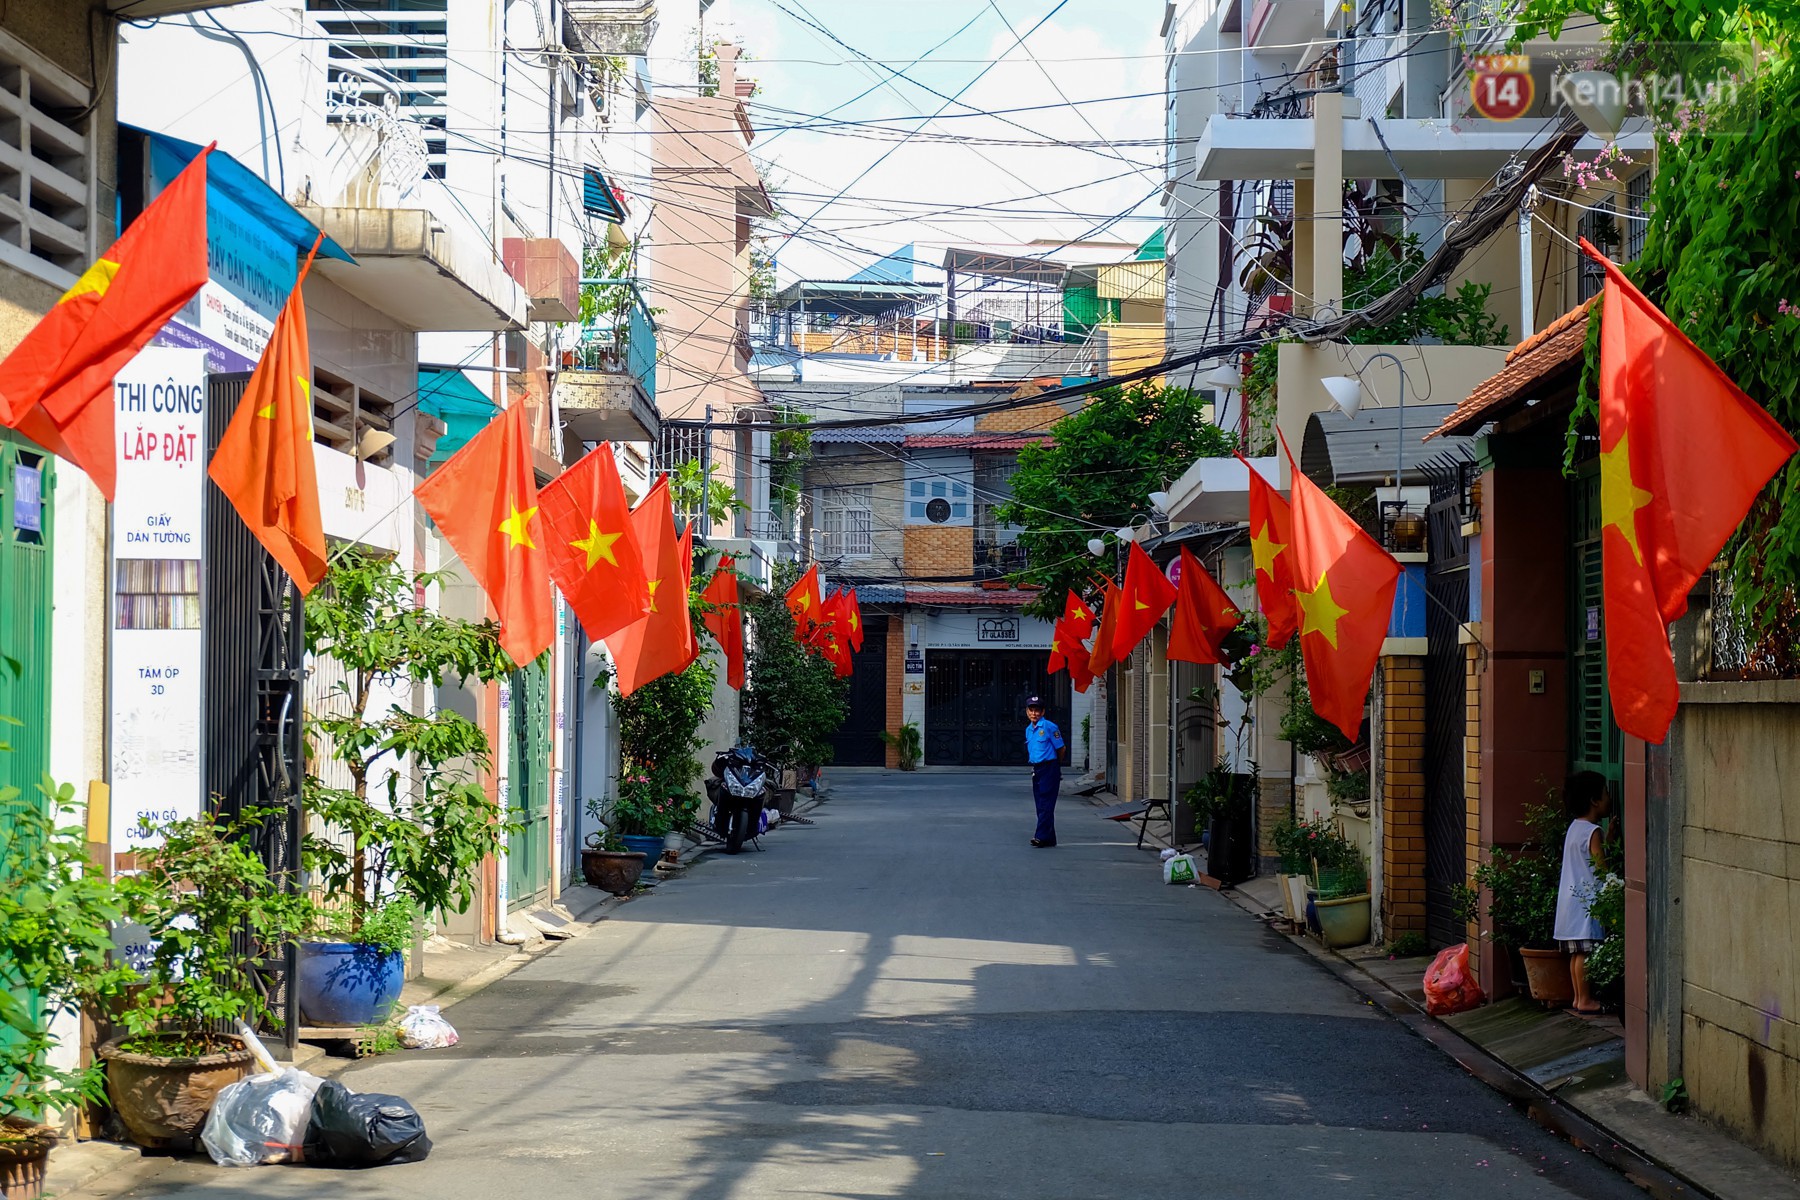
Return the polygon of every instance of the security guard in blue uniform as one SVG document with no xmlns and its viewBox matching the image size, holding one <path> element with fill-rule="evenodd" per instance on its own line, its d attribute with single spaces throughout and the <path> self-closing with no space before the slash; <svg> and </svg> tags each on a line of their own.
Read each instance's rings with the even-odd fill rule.
<svg viewBox="0 0 1800 1200">
<path fill-rule="evenodd" d="M 1027 727 L 1024 735 L 1028 757 L 1032 767 L 1033 790 L 1037 813 L 1037 829 L 1030 845 L 1042 848 L 1055 846 L 1054 810 L 1060 786 L 1061 775 L 1060 764 L 1065 742 L 1056 724 L 1045 716 L 1044 704 L 1038 696 L 1031 696 L 1026 703 Z"/>
</svg>

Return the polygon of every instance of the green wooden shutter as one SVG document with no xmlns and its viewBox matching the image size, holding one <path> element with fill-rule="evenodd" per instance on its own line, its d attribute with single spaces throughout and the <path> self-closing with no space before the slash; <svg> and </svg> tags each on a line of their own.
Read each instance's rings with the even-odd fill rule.
<svg viewBox="0 0 1800 1200">
<path fill-rule="evenodd" d="M 524 827 L 510 836 L 508 846 L 508 884 L 509 906 L 515 909 L 533 902 L 548 890 L 550 851 L 549 759 L 550 750 L 548 669 L 540 662 L 513 673 L 511 683 L 512 713 L 511 802 L 515 811 L 510 816 Z"/>
<path fill-rule="evenodd" d="M 1622 736 L 1613 719 L 1607 688 L 1603 599 L 1601 521 L 1598 464 L 1589 463 L 1570 485 L 1569 640 L 1569 759 L 1571 771 L 1593 770 L 1606 776 L 1616 788 L 1622 784 Z"/>
</svg>

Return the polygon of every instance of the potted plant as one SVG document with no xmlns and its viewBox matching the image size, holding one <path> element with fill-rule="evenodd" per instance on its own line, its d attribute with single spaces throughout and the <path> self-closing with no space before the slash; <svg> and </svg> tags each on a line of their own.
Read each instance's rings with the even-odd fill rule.
<svg viewBox="0 0 1800 1200">
<path fill-rule="evenodd" d="M 1366 866 L 1359 848 L 1335 829 L 1326 829 L 1315 839 L 1316 889 L 1313 905 L 1321 939 L 1326 946 L 1335 949 L 1363 944 L 1370 940 L 1372 925 L 1371 903 Z"/>
<path fill-rule="evenodd" d="M 408 574 L 387 554 L 351 549 L 336 560 L 324 580 L 306 599 L 305 642 L 309 655 L 335 663 L 339 676 L 305 721 L 308 764 L 301 798 L 310 822 L 302 847 L 304 864 L 325 893 L 325 919 L 300 949 L 296 981 L 306 1022 L 322 1025 L 366 1025 L 384 1021 L 404 978 L 404 949 L 420 916 L 466 909 L 474 895 L 474 870 L 515 829 L 479 782 L 489 762 L 489 744 L 481 728 L 450 705 L 429 706 L 428 716 L 377 702 L 377 693 L 405 684 L 440 686 L 447 680 L 497 681 L 515 668 L 499 646 L 495 625 L 441 615 L 415 604 L 416 591 L 442 581 L 442 573 Z"/>
<path fill-rule="evenodd" d="M 1304 890 L 1297 895 L 1290 883 L 1297 880 L 1305 882 L 1310 870 L 1305 841 L 1307 826 L 1289 817 L 1276 826 L 1272 833 L 1272 839 L 1279 857 L 1277 879 L 1285 917 L 1291 924 L 1304 922 Z"/>
<path fill-rule="evenodd" d="M 407 896 L 394 896 L 370 908 L 340 903 L 319 908 L 304 939 L 297 946 L 296 986 L 300 1009 L 309 1023 L 324 1026 L 364 1026 L 381 1024 L 389 1018 L 405 981 L 405 950 L 411 945 L 419 919 L 417 905 Z"/>
<path fill-rule="evenodd" d="M 605 824 L 608 836 L 622 844 L 625 850 L 642 856 L 644 862 L 652 862 L 661 856 L 665 834 L 675 827 L 681 806 L 667 795 L 667 785 L 649 774 L 640 771 L 621 776 L 618 785 L 619 796 L 601 809 L 600 818 Z"/>
<path fill-rule="evenodd" d="M 40 1122 L 54 1109 L 105 1101 L 103 1068 L 60 1069 L 50 1064 L 53 1022 L 78 1013 L 85 1002 L 113 993 L 132 976 L 126 967 L 109 964 L 112 925 L 122 916 L 116 893 L 105 873 L 88 859 L 83 827 L 59 822 L 74 815 L 73 787 L 45 782 L 28 798 L 12 785 L 0 790 L 0 959 L 11 987 L 0 987 L 0 1195 L 21 1200 L 40 1195 L 48 1156 L 58 1137 L 55 1129 Z"/>
<path fill-rule="evenodd" d="M 882 730 L 879 735 L 884 743 L 895 748 L 897 753 L 897 765 L 899 770 L 908 772 L 916 770 L 922 757 L 922 740 L 919 725 L 914 722 L 903 722 L 897 732 Z"/>
<path fill-rule="evenodd" d="M 1208 874 L 1228 884 L 1241 882 L 1251 876 L 1254 834 L 1252 827 L 1256 775 L 1236 772 L 1229 758 L 1221 758 L 1216 766 L 1185 792 L 1183 798 L 1194 814 L 1197 832 L 1204 831 L 1208 854 Z"/>
<path fill-rule="evenodd" d="M 811 769 L 834 760 L 833 738 L 848 714 L 848 680 L 837 678 L 830 663 L 820 654 L 805 647 L 796 636 L 795 621 L 784 600 L 784 592 L 800 575 L 796 563 L 778 563 L 769 589 L 746 601 L 746 614 L 752 623 L 747 653 L 747 683 L 742 698 L 742 726 L 746 740 L 779 771 L 780 788 L 787 788 L 790 771 L 795 791 L 815 775 Z"/>
<path fill-rule="evenodd" d="M 239 1038 L 214 1032 L 220 1024 L 241 1020 L 255 1026 L 271 1017 L 255 962 L 294 938 L 313 917 L 306 897 L 288 893 L 251 847 L 250 836 L 262 819 L 283 820 L 282 814 L 253 809 L 234 821 L 205 816 L 169 823 L 160 832 L 160 844 L 137 851 L 137 872 L 119 881 L 126 919 L 142 928 L 143 939 L 125 952 L 138 977 L 117 1020 L 128 1030 L 100 1047 L 110 1098 L 133 1141 L 148 1148 L 190 1149 L 220 1088 L 245 1076 L 252 1057 Z"/>
<path fill-rule="evenodd" d="M 1561 1006 L 1574 998 L 1567 956 L 1554 938 L 1554 923 L 1560 877 L 1560 841 L 1564 822 L 1557 810 L 1548 804 L 1527 806 L 1525 816 L 1531 839 L 1517 849 L 1493 846 L 1486 861 L 1476 868 L 1471 887 L 1464 889 L 1460 906 L 1465 917 L 1479 916 L 1481 895 L 1487 895 L 1486 913 L 1494 943 L 1519 954 L 1529 995 L 1544 1004 Z"/>
<path fill-rule="evenodd" d="M 618 726 L 621 763 L 615 798 L 604 812 L 607 828 L 622 837 L 628 849 L 644 853 L 649 863 L 661 857 L 666 835 L 692 826 L 700 804 L 691 791 L 702 770 L 694 754 L 704 744 L 697 733 L 713 704 L 716 675 L 715 659 L 703 655 L 681 672 L 654 679 L 626 696 L 614 694 L 613 701 Z"/>
<path fill-rule="evenodd" d="M 646 861 L 644 853 L 631 851 L 609 824 L 586 836 L 586 845 L 581 852 L 581 862 L 584 879 L 591 886 L 616 896 L 630 895 L 641 877 Z M 608 808 L 603 800 L 590 800 L 586 808 L 589 815 L 604 822 Z"/>
</svg>

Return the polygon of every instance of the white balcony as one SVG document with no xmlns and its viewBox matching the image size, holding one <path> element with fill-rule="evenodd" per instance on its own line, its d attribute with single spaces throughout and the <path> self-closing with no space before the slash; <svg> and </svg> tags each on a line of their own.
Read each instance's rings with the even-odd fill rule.
<svg viewBox="0 0 1800 1200">
<path fill-rule="evenodd" d="M 1541 143 L 1556 122 L 1549 118 L 1524 118 L 1509 122 L 1346 117 L 1342 122 L 1344 179 L 1393 178 L 1402 173 L 1412 179 L 1484 180 L 1526 148 Z M 1215 114 L 1209 120 L 1196 149 L 1196 178 L 1203 181 L 1311 178 L 1316 135 L 1313 119 L 1269 118 Z M 1647 124 L 1634 121 L 1618 137 L 1619 148 L 1631 155 L 1647 153 L 1652 143 Z M 1603 141 L 1590 135 L 1577 144 L 1577 155 L 1592 155 L 1603 149 Z"/>
</svg>

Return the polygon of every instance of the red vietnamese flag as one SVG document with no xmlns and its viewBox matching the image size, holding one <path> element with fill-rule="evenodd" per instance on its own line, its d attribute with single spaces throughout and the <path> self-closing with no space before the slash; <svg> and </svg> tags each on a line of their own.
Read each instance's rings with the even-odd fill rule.
<svg viewBox="0 0 1800 1200">
<path fill-rule="evenodd" d="M 795 619 L 796 638 L 804 644 L 813 636 L 813 627 L 823 619 L 822 601 L 816 562 L 785 592 L 785 602 Z"/>
<path fill-rule="evenodd" d="M 1607 674 L 1615 720 L 1622 730 L 1651 743 L 1663 742 L 1678 705 L 1678 687 L 1667 626 L 1686 611 L 1688 594 L 1742 520 L 1762 488 L 1796 450 L 1796 442 L 1608 261 L 1583 239 L 1583 251 L 1604 264 L 1599 401 L 1600 481 Z"/>
<path fill-rule="evenodd" d="M 684 598 L 690 596 L 692 590 L 694 522 L 688 521 L 684 527 L 678 542 L 678 561 L 681 565 L 681 593 Z M 704 648 L 693 628 L 691 606 L 689 604 L 688 637 L 688 653 L 686 658 L 672 673 L 680 674 L 699 659 Z"/>
<path fill-rule="evenodd" d="M 712 606 L 703 616 L 703 623 L 718 643 L 727 660 L 727 684 L 735 690 L 741 690 L 745 682 L 744 659 L 744 632 L 737 575 L 734 558 L 727 554 L 722 557 L 701 597 Z"/>
<path fill-rule="evenodd" d="M 1078 640 L 1083 640 L 1092 632 L 1095 621 L 1095 615 L 1092 609 L 1071 589 L 1067 595 L 1064 612 L 1061 620 L 1066 623 L 1069 630 L 1076 635 Z"/>
<path fill-rule="evenodd" d="M 1067 658 L 1067 665 L 1074 691 L 1085 694 L 1095 678 L 1089 667 L 1089 659 L 1086 647 L 1077 640 Z"/>
<path fill-rule="evenodd" d="M 1113 635 L 1115 660 L 1125 660 L 1156 624 L 1176 598 L 1176 588 L 1137 543 L 1133 542 L 1129 553 L 1123 588 L 1121 609 Z"/>
<path fill-rule="evenodd" d="M 1053 634 L 1046 668 L 1047 674 L 1054 674 L 1062 671 L 1067 667 L 1070 654 L 1079 641 L 1073 638 L 1064 620 L 1060 619 L 1053 626 Z M 1080 648 L 1085 652 L 1086 646 Z"/>
<path fill-rule="evenodd" d="M 1181 548 L 1178 594 L 1166 654 L 1167 659 L 1202 664 L 1217 664 L 1221 662 L 1221 647 L 1225 638 L 1239 623 L 1240 613 L 1225 592 L 1187 548 Z"/>
<path fill-rule="evenodd" d="M 1118 620 L 1118 614 L 1123 605 L 1122 594 L 1119 589 L 1110 579 L 1104 584 L 1100 617 L 1095 638 L 1091 648 L 1089 660 L 1089 675 L 1099 677 L 1118 660 L 1113 649 Z"/>
<path fill-rule="evenodd" d="M 1291 507 L 1242 455 L 1238 455 L 1249 476 L 1249 523 L 1257 596 L 1268 625 L 1267 647 L 1274 650 L 1284 647 L 1298 627 L 1300 618 L 1294 595 L 1295 585 Z"/>
<path fill-rule="evenodd" d="M 277 320 L 270 338 L 212 458 L 207 473 L 250 530 L 306 596 L 325 576 L 328 560 L 312 446 L 311 366 L 302 285 L 323 234 L 309 255 Z"/>
<path fill-rule="evenodd" d="M 849 628 L 850 609 L 848 592 L 839 588 L 822 606 L 822 616 L 817 639 L 826 656 L 831 661 L 838 678 L 849 677 L 853 667 Z"/>
<path fill-rule="evenodd" d="M 85 471 L 109 503 L 115 495 L 117 448 L 113 378 L 196 293 L 208 278 L 206 178 L 210 144 L 157 196 L 0 363 L 0 421 Z"/>
<path fill-rule="evenodd" d="M 415 489 L 415 495 L 475 580 L 485 591 L 499 618 L 501 647 L 520 667 L 530 663 L 551 645 L 554 631 L 545 539 L 522 404 L 514 404 L 498 416 Z"/>
<path fill-rule="evenodd" d="M 852 650 L 859 651 L 863 648 L 864 640 L 863 620 L 855 588 L 851 588 L 848 592 L 846 611 L 849 629 L 849 639 Z"/>
<path fill-rule="evenodd" d="M 651 680 L 682 670 L 693 661 L 695 646 L 687 602 L 688 571 L 675 530 L 667 477 L 662 477 L 631 513 L 631 528 L 643 557 L 650 607 L 645 616 L 615 633 L 605 641 L 616 665 L 616 677 L 621 695 L 628 695 Z"/>
<path fill-rule="evenodd" d="M 598 642 L 647 615 L 650 605 L 642 553 L 632 532 L 629 506 L 611 446 L 604 442 L 544 487 L 540 495 L 550 573 L 591 641 Z"/>
<path fill-rule="evenodd" d="M 1300 643 L 1313 710 L 1355 743 L 1360 735 L 1363 711 L 1372 676 L 1391 622 L 1396 587 L 1401 566 L 1296 466 L 1288 452 L 1292 481 L 1292 558 L 1299 582 L 1293 596 L 1300 615 Z"/>
</svg>

